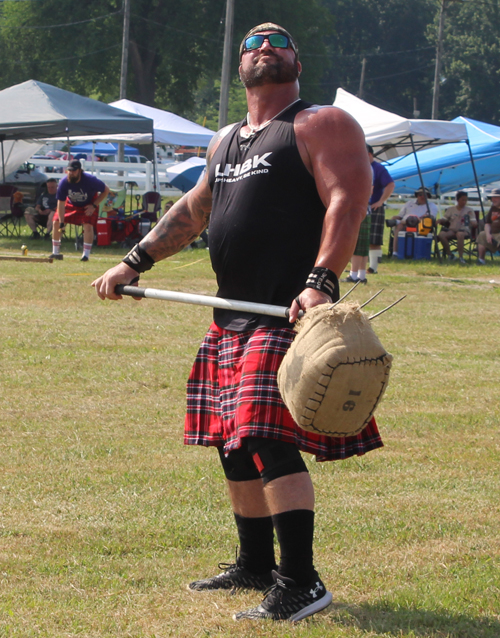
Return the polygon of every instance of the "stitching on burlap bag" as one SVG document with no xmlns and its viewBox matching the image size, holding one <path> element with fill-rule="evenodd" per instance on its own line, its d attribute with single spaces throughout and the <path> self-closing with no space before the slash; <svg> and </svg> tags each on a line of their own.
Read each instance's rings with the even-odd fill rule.
<svg viewBox="0 0 500 638">
<path fill-rule="evenodd" d="M 370 420 L 387 387 L 393 357 L 385 349 L 376 335 L 367 316 L 356 303 L 342 303 L 332 308 L 328 303 L 309 309 L 296 328 L 297 335 L 283 360 L 278 373 L 278 384 L 283 400 L 298 425 L 303 429 L 320 434 L 336 437 L 352 436 L 361 432 Z"/>
</svg>

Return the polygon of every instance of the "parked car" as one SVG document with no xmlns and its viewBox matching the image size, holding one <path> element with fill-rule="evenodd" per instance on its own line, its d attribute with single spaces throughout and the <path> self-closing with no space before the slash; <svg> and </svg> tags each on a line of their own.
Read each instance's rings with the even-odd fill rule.
<svg viewBox="0 0 500 638">
<path fill-rule="evenodd" d="M 62 151 L 56 150 L 51 150 L 46 153 L 47 156 L 52 158 L 53 159 L 60 159 L 66 154 Z"/>
<path fill-rule="evenodd" d="M 125 163 L 135 163 L 133 164 L 144 163 L 150 161 L 148 158 L 142 155 L 125 155 L 124 160 Z M 108 162 L 117 162 L 118 160 L 116 155 L 109 155 L 104 158 Z"/>
<path fill-rule="evenodd" d="M 6 183 L 15 186 L 23 195 L 23 204 L 30 205 L 34 205 L 42 191 L 44 190 L 47 177 L 32 164 L 27 162 L 19 167 L 18 169 L 6 177 Z"/>
</svg>

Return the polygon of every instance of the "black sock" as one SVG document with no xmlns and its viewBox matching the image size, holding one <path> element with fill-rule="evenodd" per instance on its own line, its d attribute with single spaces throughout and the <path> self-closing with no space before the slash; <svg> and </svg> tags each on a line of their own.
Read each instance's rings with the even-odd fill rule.
<svg viewBox="0 0 500 638">
<path fill-rule="evenodd" d="M 307 586 L 315 576 L 313 558 L 314 512 L 310 510 L 293 510 L 271 516 L 273 521 L 281 551 L 281 557 L 278 571 L 280 575 L 293 579 L 300 586 Z"/>
<path fill-rule="evenodd" d="M 274 553 L 274 545 L 273 538 L 274 534 L 272 516 L 257 518 L 248 518 L 234 513 L 240 542 L 240 548 L 239 561 L 241 566 L 253 573 L 260 574 L 276 569 L 276 563 Z"/>
</svg>

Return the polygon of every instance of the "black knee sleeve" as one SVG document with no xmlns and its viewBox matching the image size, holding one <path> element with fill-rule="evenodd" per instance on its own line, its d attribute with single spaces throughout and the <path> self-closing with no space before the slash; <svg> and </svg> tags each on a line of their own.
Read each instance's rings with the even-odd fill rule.
<svg viewBox="0 0 500 638">
<path fill-rule="evenodd" d="M 254 463 L 258 470 L 264 484 L 281 477 L 284 476 L 308 471 L 306 466 L 297 447 L 293 444 L 271 439 L 252 437 L 246 439 L 248 451 L 252 458 Z"/>
<path fill-rule="evenodd" d="M 256 480 L 262 478 L 253 460 L 251 455 L 248 451 L 246 445 L 243 444 L 241 448 L 229 452 L 227 456 L 224 453 L 222 446 L 217 448 L 218 450 L 222 466 L 227 480 L 237 482 Z"/>
</svg>

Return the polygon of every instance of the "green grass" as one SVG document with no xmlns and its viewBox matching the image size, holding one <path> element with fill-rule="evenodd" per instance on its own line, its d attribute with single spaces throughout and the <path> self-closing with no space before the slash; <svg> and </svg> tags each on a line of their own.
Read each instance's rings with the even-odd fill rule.
<svg viewBox="0 0 500 638">
<path fill-rule="evenodd" d="M 500 259 L 483 266 L 385 261 L 355 298 L 364 299 L 383 287 L 385 292 L 370 305 L 374 312 L 406 293 L 406 300 L 376 320 L 377 333 L 394 358 L 391 383 L 377 416 L 386 447 L 365 456 L 326 465 L 306 459 L 318 492 L 315 561 L 335 600 L 327 610 L 297 625 L 234 623 L 232 613 L 260 601 L 259 594 L 193 594 L 184 587 L 191 579 L 216 573 L 218 562 L 232 559 L 237 541 L 222 475 L 214 450 L 182 446 L 185 383 L 194 356 L 211 318 L 211 309 L 151 300 L 100 302 L 89 283 L 125 254 L 119 247 L 94 249 L 91 261 L 83 265 L 69 240 L 64 242 L 64 262 L 44 263 L 1 261 L 0 288 L 1 377 L 0 500 L 0 637 L 63 637 L 122 638 L 244 636 L 375 638 L 498 638 L 500 634 L 500 483 L 499 404 L 493 387 L 500 359 Z M 216 290 L 207 250 L 194 250 L 162 262 L 142 278 L 147 286 L 212 294 Z M 20 255 L 21 242 L 28 244 L 29 256 L 49 255 L 50 243 L 25 239 L 0 239 L 0 255 Z"/>
</svg>

